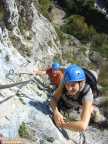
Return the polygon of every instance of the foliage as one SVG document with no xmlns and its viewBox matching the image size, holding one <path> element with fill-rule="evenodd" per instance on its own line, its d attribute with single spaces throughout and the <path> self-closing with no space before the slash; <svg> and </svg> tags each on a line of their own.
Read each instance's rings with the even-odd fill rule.
<svg viewBox="0 0 108 144">
<path fill-rule="evenodd" d="M 65 42 L 66 38 L 63 32 L 59 27 L 55 26 L 55 29 L 60 40 L 61 44 L 63 44 Z"/>
<path fill-rule="evenodd" d="M 3 21 L 5 16 L 5 11 L 1 4 L 0 5 L 0 21 Z"/>
<path fill-rule="evenodd" d="M 20 137 L 25 138 L 27 138 L 29 135 L 27 126 L 23 121 L 22 124 L 20 126 L 19 130 L 18 130 Z"/>
<path fill-rule="evenodd" d="M 70 14 L 72 13 L 77 14 L 81 13 L 85 8 L 89 8 L 87 9 L 93 8 L 94 2 L 94 0 L 63 0 L 63 6 L 67 13 Z"/>
<path fill-rule="evenodd" d="M 92 49 L 98 52 L 104 57 L 108 58 L 108 35 L 104 34 L 105 33 L 101 34 L 97 33 L 92 37 Z"/>
<path fill-rule="evenodd" d="M 77 4 L 76 6 L 75 1 L 71 0 L 63 0 L 63 5 L 67 13 L 73 12 L 77 12 Z"/>
<path fill-rule="evenodd" d="M 78 15 L 74 15 L 72 16 L 71 16 L 67 19 L 65 24 L 62 26 L 62 30 L 66 33 L 71 34 L 78 38 L 80 40 L 85 41 L 89 41 L 93 35 L 93 34 L 97 32 L 95 30 L 92 26 L 88 26 L 86 22 L 84 17 Z"/>
<path fill-rule="evenodd" d="M 90 41 L 92 49 L 93 50 L 94 50 L 100 53 L 101 53 L 102 56 L 108 58 L 108 35 L 104 33 L 98 33 L 93 26 L 87 24 L 87 23 L 84 17 L 79 15 L 73 15 L 71 16 L 65 20 L 65 23 L 61 28 L 63 32 L 73 35 L 77 38 L 82 42 L 85 43 L 89 43 Z"/>
<path fill-rule="evenodd" d="M 66 12 L 67 16 L 74 15 L 72 14 L 76 15 L 80 15 L 85 17 L 86 21 L 89 25 L 93 25 L 98 32 L 103 32 L 108 33 L 108 21 L 103 14 L 98 11 L 95 7 L 94 5 L 95 1 L 93 0 L 61 0 L 64 1 L 61 3 L 63 3 L 62 5 L 64 9 Z"/>
<path fill-rule="evenodd" d="M 26 17 L 19 17 L 19 19 L 18 24 L 21 32 L 23 33 L 24 31 L 28 31 L 30 28 L 29 23 Z"/>
<path fill-rule="evenodd" d="M 63 54 L 63 60 L 67 60 L 68 63 L 72 63 L 79 64 L 81 62 L 79 61 L 78 60 L 71 52 L 66 52 L 64 53 Z"/>
<path fill-rule="evenodd" d="M 39 0 L 40 9 L 43 15 L 47 17 L 48 17 L 48 13 L 52 6 L 52 0 Z"/>
<path fill-rule="evenodd" d="M 101 67 L 101 69 L 99 77 L 99 82 L 102 86 L 102 93 L 107 96 L 108 96 L 108 63 L 104 65 Z"/>
</svg>

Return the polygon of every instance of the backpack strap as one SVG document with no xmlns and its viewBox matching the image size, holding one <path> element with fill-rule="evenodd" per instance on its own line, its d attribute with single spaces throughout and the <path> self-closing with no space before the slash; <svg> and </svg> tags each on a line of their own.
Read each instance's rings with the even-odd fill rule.
<svg viewBox="0 0 108 144">
<path fill-rule="evenodd" d="M 96 78 L 91 71 L 90 71 L 85 68 L 83 68 L 84 71 L 86 76 L 86 80 L 87 84 L 89 84 L 92 90 L 94 97 L 100 96 L 100 92 L 98 88 L 97 87 L 97 79 Z"/>
<path fill-rule="evenodd" d="M 86 78 L 87 83 L 89 83 L 89 80 L 93 80 L 92 81 L 95 85 L 96 83 L 95 87 L 97 87 L 97 81 L 96 78 L 93 73 L 85 68 L 83 68 L 84 72 L 85 72 Z"/>
<path fill-rule="evenodd" d="M 82 100 L 84 96 L 88 93 L 90 89 L 90 85 L 86 84 L 85 85 L 83 89 L 79 94 L 79 95 L 78 99 L 80 104 L 82 104 Z"/>
</svg>

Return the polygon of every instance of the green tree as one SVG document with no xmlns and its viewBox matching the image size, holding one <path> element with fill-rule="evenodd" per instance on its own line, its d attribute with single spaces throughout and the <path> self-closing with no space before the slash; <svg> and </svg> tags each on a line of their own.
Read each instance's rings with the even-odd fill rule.
<svg viewBox="0 0 108 144">
<path fill-rule="evenodd" d="M 91 26 L 87 26 L 89 25 L 87 24 L 84 17 L 82 16 L 76 15 L 72 15 L 74 16 L 71 16 L 67 19 L 65 24 L 63 25 L 62 30 L 66 33 L 71 34 L 78 38 L 80 40 L 84 42 L 85 41 L 87 41 L 88 42 L 91 38 L 94 33 L 95 33 L 95 29 Z"/>
<path fill-rule="evenodd" d="M 52 5 L 52 0 L 39 0 L 40 8 L 43 15 L 47 17 L 48 16 L 48 12 Z"/>
<path fill-rule="evenodd" d="M 88 8 L 92 9 L 94 6 L 94 0 L 63 0 L 63 5 L 65 9 L 68 13 L 69 15 L 69 13 L 72 14 L 70 13 L 78 14 L 82 11 L 84 10 L 82 9 Z"/>
</svg>

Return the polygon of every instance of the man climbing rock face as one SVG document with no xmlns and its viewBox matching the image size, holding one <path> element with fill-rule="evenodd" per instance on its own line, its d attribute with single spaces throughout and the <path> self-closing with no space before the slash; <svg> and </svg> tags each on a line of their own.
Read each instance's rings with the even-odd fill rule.
<svg viewBox="0 0 108 144">
<path fill-rule="evenodd" d="M 58 86 L 63 78 L 64 76 L 62 68 L 61 70 L 61 65 L 58 63 L 53 63 L 52 66 L 47 68 L 48 69 L 40 70 L 34 70 L 34 74 L 36 75 L 37 74 L 42 76 L 43 75 L 48 75 L 52 85 L 56 86 L 54 87 L 58 87 Z"/>
<path fill-rule="evenodd" d="M 94 99 L 92 90 L 86 80 L 86 76 L 84 70 L 79 66 L 75 64 L 73 64 L 71 65 L 65 69 L 64 76 L 64 78 L 62 82 L 59 86 L 57 90 L 55 92 L 50 102 L 50 104 L 52 111 L 53 115 L 53 119 L 57 127 L 65 128 L 77 131 L 85 131 L 87 128 L 92 114 L 95 109 L 94 110 L 93 101 Z M 65 116 L 66 112 L 68 116 L 72 116 L 71 119 L 71 121 L 67 121 Z M 74 118 L 73 118 L 75 109 L 78 113 L 78 116 L 80 117 Z M 104 120 L 103 118 L 102 120 Z M 98 114 L 99 116 L 99 113 Z"/>
</svg>

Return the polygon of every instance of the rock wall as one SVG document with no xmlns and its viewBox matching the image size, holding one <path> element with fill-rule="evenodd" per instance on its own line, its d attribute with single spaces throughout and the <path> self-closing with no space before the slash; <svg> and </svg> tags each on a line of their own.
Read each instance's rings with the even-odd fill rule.
<svg viewBox="0 0 108 144">
<path fill-rule="evenodd" d="M 44 81 L 38 77 L 34 77 L 25 73 L 32 73 L 34 67 L 46 67 L 46 65 L 51 64 L 55 56 L 58 55 L 61 57 L 61 53 L 60 44 L 59 40 L 54 28 L 48 20 L 44 17 L 43 17 L 39 11 L 38 1 L 28 0 L 30 1 L 18 0 L 0 0 L 0 8 L 1 12 L 0 17 L 0 84 L 2 85 L 29 80 L 29 82 L 25 84 L 19 85 L 8 89 L 4 89 L 0 90 L 0 131 L 5 137 L 12 138 L 18 137 L 18 130 L 20 126 L 23 121 L 26 123 L 29 128 L 30 132 L 30 138 L 29 136 L 30 143 L 42 144 L 51 144 L 49 143 L 58 144 L 79 143 L 79 133 L 75 133 L 72 131 L 67 131 L 63 129 L 59 129 L 53 124 L 47 102 L 48 96 L 48 92 L 44 85 Z M 97 139 L 93 138 L 95 132 L 96 137 L 100 138 L 98 144 L 107 143 L 107 131 L 102 132 L 98 129 L 91 129 L 86 133 L 87 143 L 97 143 Z M 104 140 L 100 141 L 102 135 Z M 77 53 L 79 49 L 75 52 Z"/>
</svg>

